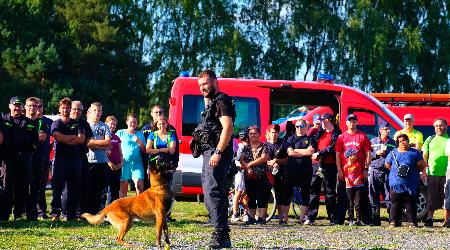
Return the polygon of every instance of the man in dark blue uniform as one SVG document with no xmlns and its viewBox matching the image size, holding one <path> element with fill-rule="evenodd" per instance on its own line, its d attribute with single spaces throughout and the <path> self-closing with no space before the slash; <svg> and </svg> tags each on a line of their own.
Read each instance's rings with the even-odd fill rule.
<svg viewBox="0 0 450 250">
<path fill-rule="evenodd" d="M 203 156 L 202 181 L 202 185 L 204 193 L 205 204 L 211 217 L 210 221 L 214 227 L 214 231 L 211 240 L 206 247 L 206 249 L 226 248 L 231 246 L 227 216 L 228 198 L 228 187 L 227 177 L 233 157 L 232 135 L 233 131 L 233 122 L 236 115 L 234 104 L 231 98 L 226 94 L 219 92 L 218 82 L 214 71 L 207 69 L 200 73 L 198 77 L 198 82 L 200 90 L 205 100 L 205 109 L 199 124 L 194 132 L 194 141 L 193 145 L 199 145 Z"/>
<path fill-rule="evenodd" d="M 384 121 L 380 123 L 379 130 L 380 136 L 371 139 L 372 150 L 371 155 L 371 164 L 369 168 L 368 182 L 369 184 L 369 198 L 372 209 L 372 222 L 374 226 L 381 226 L 380 217 L 380 193 L 382 196 L 389 211 L 391 203 L 390 202 L 389 174 L 390 170 L 385 167 L 385 159 L 392 149 L 396 147 L 395 141 L 389 137 L 390 128 L 388 124 Z"/>
<path fill-rule="evenodd" d="M 3 203 L 4 208 L 0 216 L 2 220 L 7 220 L 11 211 L 12 206 L 14 205 L 14 219 L 18 219 L 22 217 L 23 212 L 25 211 L 24 206 L 26 203 L 26 213 L 28 221 L 37 219 L 37 209 L 36 204 L 32 205 L 30 199 L 29 187 L 33 180 L 32 167 L 32 156 L 38 145 L 38 132 L 34 122 L 23 115 L 22 111 L 24 103 L 19 97 L 14 97 L 10 99 L 9 107 L 11 113 L 3 116 L 6 129 L 9 136 L 9 142 L 11 149 L 9 153 L 11 158 L 6 167 L 5 192 L 5 203 Z"/>
<path fill-rule="evenodd" d="M 45 152 L 44 147 L 40 146 L 45 143 L 50 133 L 50 128 L 44 123 L 43 123 L 42 119 L 37 117 L 38 103 L 39 99 L 35 97 L 30 97 L 26 99 L 25 107 L 25 111 L 26 117 L 34 121 L 38 131 L 39 135 L 39 143 L 37 148 L 33 155 L 32 159 L 33 169 L 33 182 L 31 182 L 29 187 L 30 193 L 30 197 L 28 201 L 30 204 L 30 206 L 37 206 L 39 196 L 44 196 L 45 200 L 45 184 L 42 183 L 42 177 L 44 169 L 45 156 L 44 154 Z M 38 211 L 38 217 L 43 218 L 42 211 Z M 45 208 L 44 213 L 45 215 Z"/>
<path fill-rule="evenodd" d="M 76 211 L 79 203 L 80 195 L 80 186 L 81 166 L 80 149 L 79 145 L 85 143 L 85 137 L 84 132 L 78 123 L 78 122 L 70 118 L 71 103 L 71 99 L 65 98 L 59 102 L 59 109 L 61 118 L 53 122 L 51 129 L 51 132 L 56 141 L 55 152 L 55 157 L 53 165 L 53 169 L 52 186 L 53 190 L 51 203 L 52 207 L 51 217 L 52 215 L 52 221 L 59 220 L 63 206 L 61 199 L 63 190 L 67 183 L 67 198 L 65 207 L 67 210 L 67 220 L 76 219 Z"/>
<path fill-rule="evenodd" d="M 43 161 L 41 174 L 40 181 L 40 187 L 38 187 L 37 204 L 38 202 L 38 218 L 43 219 L 48 219 L 47 212 L 47 204 L 45 195 L 45 191 L 48 183 L 49 171 L 51 165 L 50 156 L 51 147 L 50 140 L 50 136 L 51 132 L 50 130 L 53 120 L 45 116 L 44 115 L 44 103 L 42 99 L 38 99 L 37 106 L 37 112 L 36 116 L 42 122 L 41 127 L 47 135 L 45 142 L 40 142 L 39 147 Z"/>
</svg>

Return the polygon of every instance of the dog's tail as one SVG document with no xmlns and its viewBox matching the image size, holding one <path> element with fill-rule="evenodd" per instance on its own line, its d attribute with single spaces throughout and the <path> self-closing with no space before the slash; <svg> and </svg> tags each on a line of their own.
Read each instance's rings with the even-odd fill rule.
<svg viewBox="0 0 450 250">
<path fill-rule="evenodd" d="M 79 217 L 86 219 L 90 224 L 97 225 L 101 224 L 104 220 L 107 214 L 106 208 L 95 215 L 93 215 L 89 213 L 84 213 Z"/>
</svg>

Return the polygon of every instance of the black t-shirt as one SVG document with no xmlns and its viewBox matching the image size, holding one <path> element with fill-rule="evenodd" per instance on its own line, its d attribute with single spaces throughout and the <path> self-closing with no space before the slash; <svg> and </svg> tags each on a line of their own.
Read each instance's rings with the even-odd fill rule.
<svg viewBox="0 0 450 250">
<path fill-rule="evenodd" d="M 216 101 L 216 109 L 215 116 L 218 119 L 223 116 L 228 116 L 232 118 L 233 121 L 235 117 L 235 111 L 233 110 L 233 106 L 231 102 L 229 102 L 224 99 L 220 99 Z M 223 153 L 229 154 L 231 158 L 233 154 L 233 152 L 232 137 Z"/>
<path fill-rule="evenodd" d="M 5 123 L 5 127 L 8 131 L 9 138 L 11 149 L 15 152 L 33 152 L 38 147 L 39 141 L 38 133 L 36 125 L 34 121 L 28 118 L 23 115 L 19 115 L 18 117 L 12 117 L 9 113 L 3 117 Z"/>
<path fill-rule="evenodd" d="M 34 155 L 36 158 L 37 156 L 43 159 L 48 159 L 50 150 L 49 152 L 50 147 L 49 138 L 51 133 L 50 128 L 51 124 L 49 127 L 44 121 L 42 118 L 38 118 L 34 120 L 39 134 L 43 133 L 47 134 L 47 140 L 43 142 L 39 142 L 39 145 Z M 48 141 L 48 146 L 47 144 Z"/>
<path fill-rule="evenodd" d="M 52 123 L 51 130 L 52 136 L 56 131 L 64 135 L 76 135 L 85 133 L 82 128 L 76 120 L 71 119 L 65 124 L 60 118 Z M 70 145 L 56 141 L 55 142 L 55 157 L 61 156 L 66 157 L 79 157 L 81 152 L 80 145 Z"/>
<path fill-rule="evenodd" d="M 297 149 L 306 149 L 310 146 L 311 142 L 310 138 L 306 135 L 302 136 L 298 136 L 294 135 L 294 136 L 289 137 L 286 143 L 288 148 Z M 311 166 L 312 164 L 311 156 L 305 156 L 301 157 L 289 157 L 288 162 L 288 168 L 295 171 L 298 167 L 302 167 Z"/>
<path fill-rule="evenodd" d="M 47 117 L 43 116 L 44 117 L 40 118 L 45 125 L 47 129 L 45 132 L 48 135 L 45 141 L 46 142 L 40 143 L 40 144 L 42 155 L 43 155 L 45 160 L 48 162 L 50 161 L 50 153 L 51 149 L 50 140 L 51 132 L 51 128 L 53 121 L 53 120 Z"/>
</svg>

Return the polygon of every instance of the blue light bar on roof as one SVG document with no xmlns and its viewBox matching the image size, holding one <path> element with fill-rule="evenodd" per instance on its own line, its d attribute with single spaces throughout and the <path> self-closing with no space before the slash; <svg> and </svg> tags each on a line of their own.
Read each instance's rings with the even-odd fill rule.
<svg viewBox="0 0 450 250">
<path fill-rule="evenodd" d="M 187 71 L 181 71 L 179 76 L 182 77 L 189 77 L 190 75 L 191 74 Z"/>
<path fill-rule="evenodd" d="M 317 76 L 318 81 L 319 79 L 333 81 L 331 80 L 335 80 L 334 79 L 333 75 L 329 74 L 327 74 L 319 73 Z"/>
</svg>

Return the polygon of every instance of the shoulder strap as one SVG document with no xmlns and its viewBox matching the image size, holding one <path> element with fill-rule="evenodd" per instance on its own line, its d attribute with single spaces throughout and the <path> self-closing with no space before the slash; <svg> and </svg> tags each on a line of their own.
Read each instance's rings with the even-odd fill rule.
<svg viewBox="0 0 450 250">
<path fill-rule="evenodd" d="M 427 138 L 428 143 L 425 145 L 427 145 L 427 149 L 426 147 L 428 154 L 429 152 L 429 148 L 431 141 L 435 138 L 436 134 L 434 134 L 430 136 Z"/>
<path fill-rule="evenodd" d="M 396 156 L 395 151 L 396 153 L 396 149 L 393 149 L 391 152 L 393 156 L 394 161 L 397 167 L 398 169 L 399 167 L 399 166 Z"/>
</svg>

